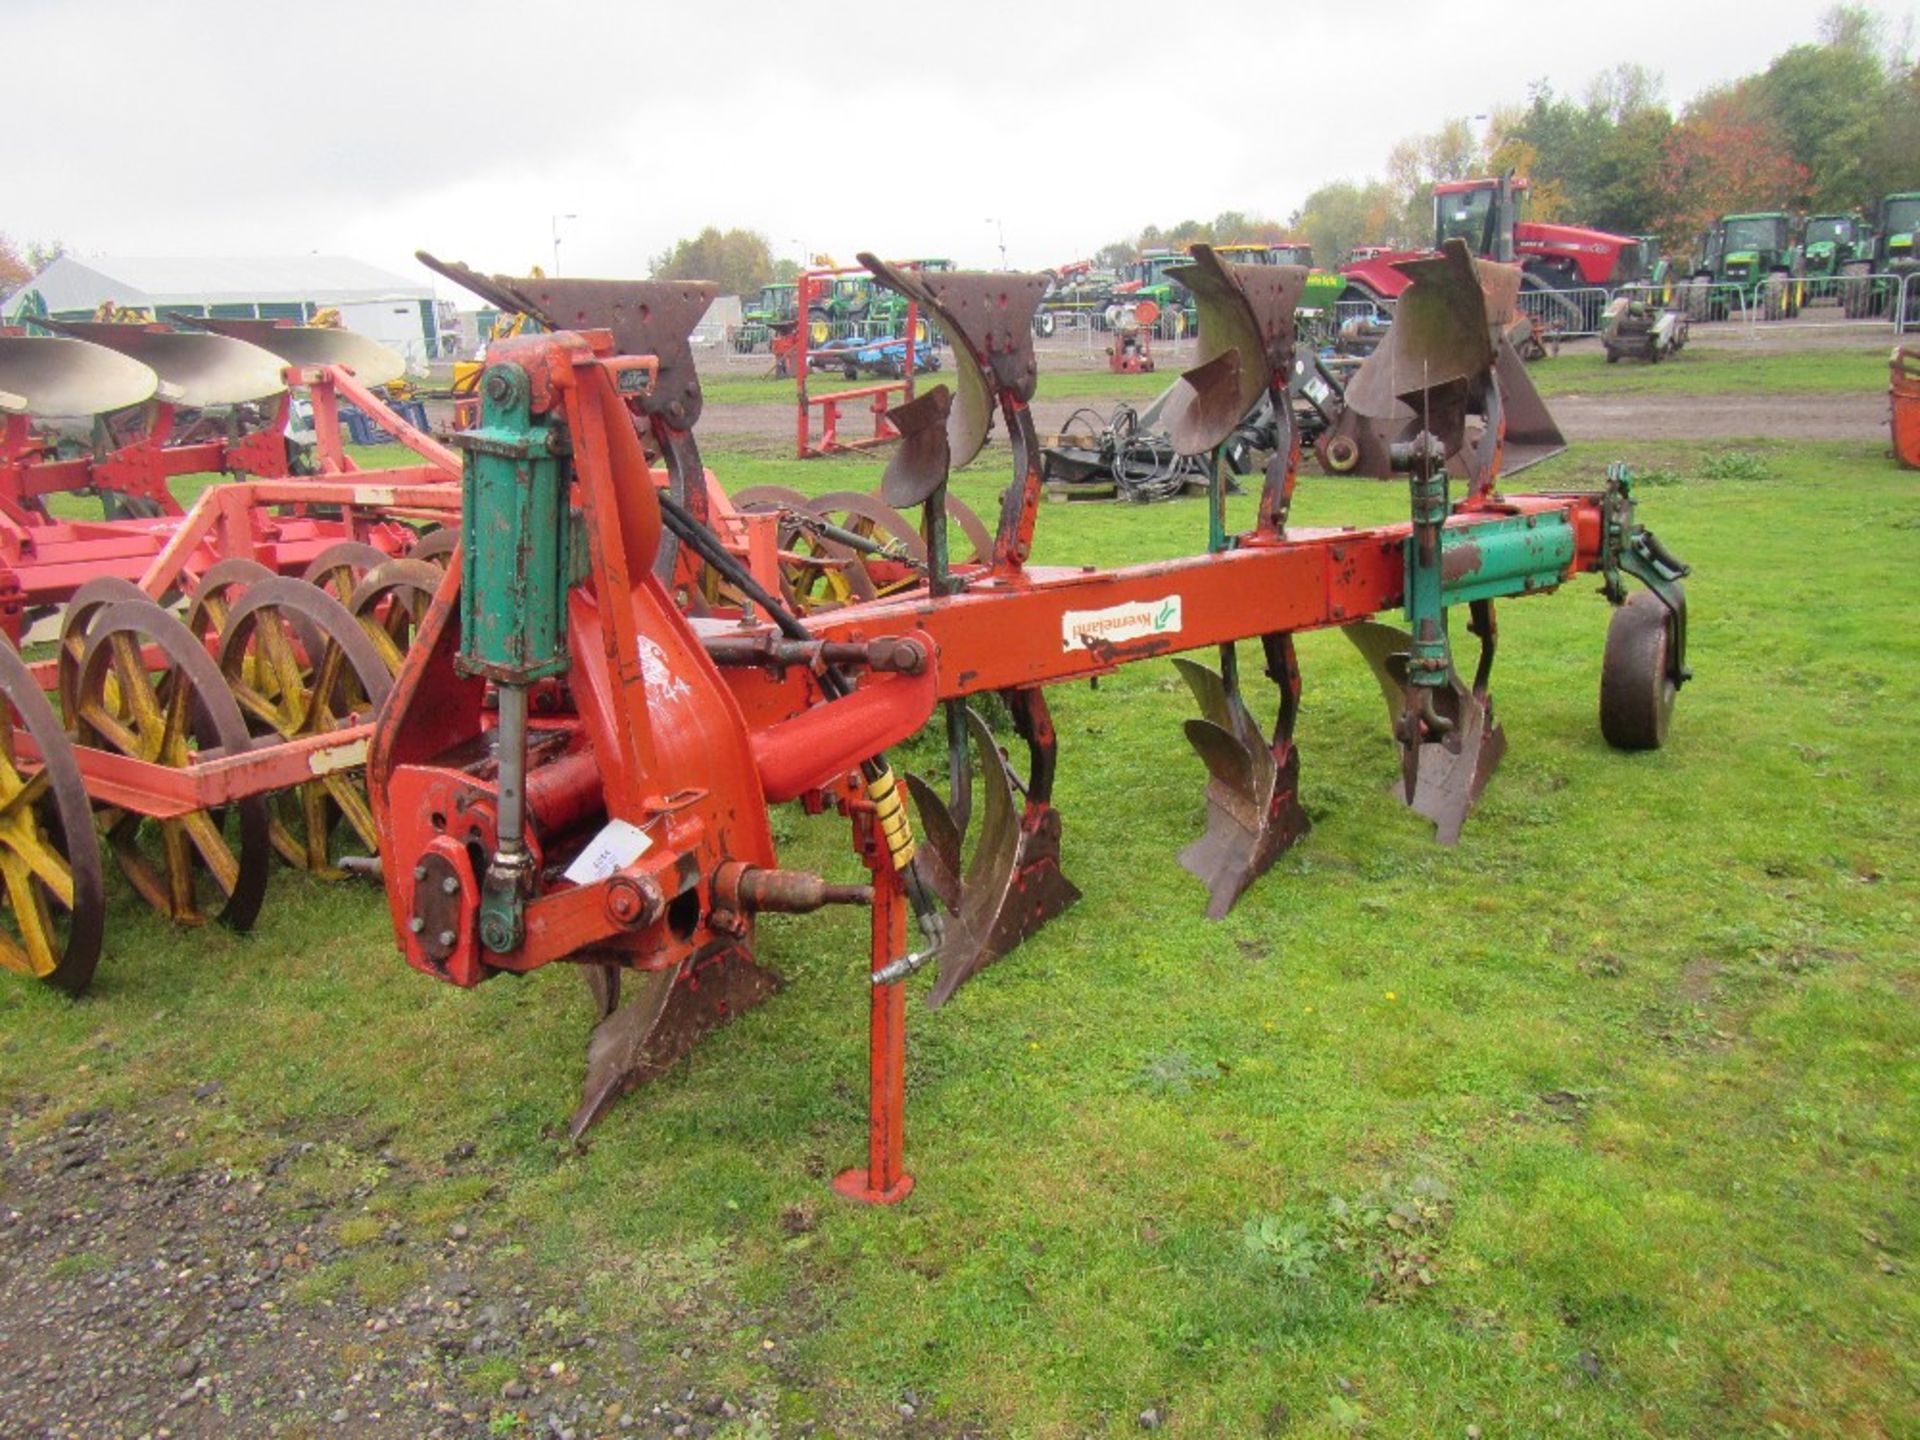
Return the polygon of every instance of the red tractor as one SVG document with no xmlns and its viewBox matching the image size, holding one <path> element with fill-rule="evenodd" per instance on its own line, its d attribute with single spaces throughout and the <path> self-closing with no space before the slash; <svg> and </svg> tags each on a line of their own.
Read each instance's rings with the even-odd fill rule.
<svg viewBox="0 0 1920 1440">
<path fill-rule="evenodd" d="M 1640 250 L 1634 238 L 1576 226 L 1532 222 L 1523 218 L 1530 182 L 1511 175 L 1447 182 L 1434 186 L 1436 252 L 1449 238 L 1461 238 L 1479 257 L 1522 265 L 1523 288 L 1535 290 L 1603 289 L 1609 292 L 1641 278 Z M 1340 270 L 1347 283 L 1343 300 L 1396 300 L 1408 282 L 1396 263 L 1432 252 L 1376 250 Z"/>
</svg>

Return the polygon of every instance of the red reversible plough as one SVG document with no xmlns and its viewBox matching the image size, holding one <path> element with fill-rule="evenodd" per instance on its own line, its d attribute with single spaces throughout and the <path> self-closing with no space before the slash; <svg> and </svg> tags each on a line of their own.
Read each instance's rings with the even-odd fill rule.
<svg viewBox="0 0 1920 1440">
<path fill-rule="evenodd" d="M 871 912 L 870 1130 L 867 1160 L 836 1182 L 844 1195 L 890 1203 L 913 1187 L 903 1159 L 905 1002 L 912 973 L 932 965 L 935 1005 L 1075 901 L 1051 793 L 1057 752 L 1045 688 L 1143 661 L 1172 659 L 1199 703 L 1185 731 L 1209 772 L 1206 826 L 1181 855 L 1219 917 L 1309 826 L 1297 796 L 1298 632 L 1342 627 L 1379 677 L 1400 749 L 1406 800 L 1452 840 L 1506 748 L 1491 689 L 1498 603 L 1596 573 L 1614 606 L 1601 682 L 1601 729 L 1621 749 L 1659 746 L 1685 669 L 1684 569 L 1638 522 L 1624 472 L 1593 493 L 1504 494 L 1498 487 L 1507 425 L 1495 379 L 1497 340 L 1512 318 L 1518 271 L 1472 260 L 1456 241 L 1442 256 L 1412 261 L 1393 329 L 1348 392 L 1411 502 L 1401 524 L 1304 530 L 1288 524 L 1300 445 L 1283 418 L 1251 531 L 1224 533 L 1224 466 L 1212 464 L 1212 543 L 1195 557 L 1109 570 L 1028 564 L 1043 479 L 1033 420 L 1033 322 L 1042 276 L 901 270 L 862 255 L 872 275 L 938 322 L 952 346 L 958 391 L 938 385 L 890 414 L 899 435 L 880 498 L 921 515 L 915 560 L 886 587 L 810 611 L 797 593 L 780 509 L 736 510 L 709 483 L 693 438 L 701 395 L 685 340 L 708 295 L 704 286 L 492 279 L 447 266 L 464 283 L 547 326 L 489 352 L 479 427 L 454 437 L 462 454 L 461 549 L 424 614 L 373 731 L 369 777 L 392 922 L 410 965 L 461 986 L 566 960 L 583 965 L 601 1005 L 576 1134 L 712 1023 L 764 997 L 771 984 L 751 958 L 756 916 L 853 903 Z M 1302 268 L 1232 266 L 1198 245 L 1182 279 L 1199 301 L 1201 363 L 1183 378 L 1164 415 L 1181 453 L 1212 456 L 1263 398 L 1284 418 Z M 981 452 L 996 408 L 1007 432 L 1011 474 L 987 552 L 957 560 L 948 547 L 947 475 Z M 769 807 L 794 800 L 847 815 L 869 883 L 848 886 L 779 863 Z M 950 743 L 949 798 L 909 776 L 919 837 L 885 753 L 940 715 Z M 1017 777 L 968 700 L 991 691 L 1003 696 L 1029 761 Z M 1258 720 L 1241 642 L 1256 642 L 1273 720 Z M 1462 608 L 1475 653 L 1457 666 L 1450 617 Z M 984 778 L 974 804 L 972 746 Z"/>
</svg>

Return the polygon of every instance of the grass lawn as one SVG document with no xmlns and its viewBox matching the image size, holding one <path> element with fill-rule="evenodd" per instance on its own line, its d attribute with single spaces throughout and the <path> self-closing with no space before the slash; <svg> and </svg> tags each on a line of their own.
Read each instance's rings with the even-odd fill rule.
<svg viewBox="0 0 1920 1440">
<path fill-rule="evenodd" d="M 1205 773 L 1179 732 L 1192 707 L 1167 663 L 1053 691 L 1066 868 L 1085 900 L 936 1014 L 911 1011 L 908 1154 L 919 1189 L 889 1211 L 838 1202 L 825 1178 L 864 1154 L 864 921 L 850 912 L 762 922 L 759 949 L 788 987 L 615 1112 L 576 1156 L 558 1138 L 581 1072 L 589 1005 L 577 980 L 556 970 L 463 993 L 416 976 L 398 961 L 378 895 L 280 873 L 253 935 L 169 930 L 112 875 L 109 953 L 86 1000 L 0 984 L 0 1105 L 51 1095 L 33 1129 L 83 1107 L 144 1105 L 218 1079 L 230 1103 L 184 1130 L 178 1160 L 251 1170 L 290 1135 L 327 1142 L 269 1191 L 299 1205 L 363 1175 L 376 1148 L 426 1160 L 471 1141 L 490 1164 L 491 1190 L 375 1189 L 344 1225 L 438 1227 L 456 1213 L 643 1370 L 697 1347 L 699 1376 L 836 1435 L 894 1434 L 903 1389 L 922 1399 L 921 1422 L 1024 1438 L 1133 1433 L 1150 1407 L 1177 1436 L 1895 1436 L 1920 1432 L 1920 1206 L 1916 1206 L 1920 643 L 1912 617 L 1920 487 L 1874 444 L 1753 444 L 1732 464 L 1710 446 L 1579 446 L 1515 488 L 1592 484 L 1616 456 L 1658 473 L 1643 514 L 1693 564 L 1690 684 L 1666 751 L 1623 757 L 1599 739 L 1595 698 L 1607 609 L 1589 582 L 1504 607 L 1494 687 L 1511 748 L 1459 847 L 1445 850 L 1387 793 L 1398 772 L 1378 689 L 1340 635 L 1303 637 L 1302 791 L 1316 828 L 1217 925 L 1174 855 L 1201 831 Z M 1035 559 L 1110 564 L 1192 552 L 1205 539 L 1199 504 L 1046 506 Z M 1403 516 L 1403 488 L 1304 476 L 1294 517 L 1303 526 Z M 878 465 L 707 455 L 727 482 L 871 487 Z M 841 822 L 777 816 L 787 859 L 853 878 Z M 333 1280 L 376 1294 L 413 1281 L 368 1245 Z M 956 486 L 984 514 L 1003 476 L 983 462 Z M 1705 356 L 1634 373 L 1654 385 L 1733 362 Z"/>
<path fill-rule="evenodd" d="M 1695 345 L 1656 365 L 1623 360 L 1609 367 L 1596 340 L 1581 342 L 1564 349 L 1561 354 L 1531 366 L 1529 372 L 1544 396 L 1599 392 L 1719 395 L 1728 394 L 1814 395 L 1886 390 L 1891 331 L 1886 339 L 1863 343 L 1856 349 L 1741 352 L 1738 348 L 1702 349 Z"/>
</svg>

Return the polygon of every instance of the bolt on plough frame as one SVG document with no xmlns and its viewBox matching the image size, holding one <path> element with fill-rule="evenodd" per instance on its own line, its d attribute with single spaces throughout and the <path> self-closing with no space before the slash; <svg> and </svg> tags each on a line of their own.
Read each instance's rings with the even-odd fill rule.
<svg viewBox="0 0 1920 1440">
<path fill-rule="evenodd" d="M 755 917 L 845 903 L 870 909 L 870 1127 L 867 1159 L 835 1183 L 853 1199 L 891 1203 L 913 1187 L 904 1162 L 904 1024 L 908 976 L 936 963 L 935 1004 L 1079 897 L 1063 872 L 1046 686 L 1172 656 L 1200 705 L 1186 732 L 1209 772 L 1206 830 L 1181 854 L 1219 916 L 1309 825 L 1297 798 L 1295 633 L 1342 626 L 1379 676 L 1401 749 L 1405 798 L 1451 840 L 1506 746 L 1490 694 L 1495 604 L 1595 572 L 1616 607 L 1603 669 L 1601 727 L 1623 749 L 1658 746 L 1685 670 L 1683 567 L 1638 522 L 1624 471 L 1595 493 L 1504 495 L 1497 489 L 1504 431 L 1495 342 L 1511 318 L 1518 273 L 1455 248 L 1413 263 L 1397 323 L 1350 397 L 1409 486 L 1410 519 L 1397 525 L 1295 531 L 1287 524 L 1300 446 L 1288 429 L 1267 466 L 1254 529 L 1228 536 L 1215 463 L 1208 551 L 1187 559 L 1107 570 L 1027 564 L 1042 485 L 1033 422 L 1032 314 L 1044 284 L 1037 275 L 906 272 L 861 255 L 872 274 L 936 320 L 954 347 L 958 395 L 938 385 L 891 415 L 902 438 L 884 474 L 882 500 L 922 510 L 926 577 L 888 596 L 803 615 L 782 591 L 776 515 L 734 512 L 707 484 L 693 437 L 700 392 L 685 339 L 706 287 L 595 281 L 522 281 L 446 272 L 552 327 L 490 353 L 480 428 L 463 436 L 462 554 L 429 607 L 376 728 L 369 769 L 394 931 L 411 966 L 461 986 L 566 960 L 583 965 L 600 1007 L 575 1135 L 714 1024 L 767 995 L 771 982 L 751 958 Z M 1302 269 L 1230 266 L 1199 246 L 1185 280 L 1202 305 L 1201 358 L 1167 406 L 1181 451 L 1211 455 L 1263 394 L 1283 417 Z M 996 408 L 1008 429 L 1012 471 L 988 557 L 955 566 L 945 544 L 947 474 L 980 452 Z M 778 864 L 768 807 L 793 799 L 846 814 L 870 883 L 844 886 Z M 885 752 L 943 713 L 950 742 L 950 800 L 909 776 L 923 834 L 917 843 Z M 1005 696 L 1031 764 L 1019 780 L 966 700 L 991 690 Z M 1254 639 L 1277 696 L 1271 729 L 1253 719 L 1235 646 Z M 1462 605 L 1479 648 L 1469 677 L 1456 670 L 1446 621 Z M 968 746 L 979 746 L 984 791 L 971 859 L 962 854 L 973 811 Z M 1212 648 L 1218 669 L 1181 654 Z M 1627 604 L 1627 575 L 1649 587 Z"/>
</svg>

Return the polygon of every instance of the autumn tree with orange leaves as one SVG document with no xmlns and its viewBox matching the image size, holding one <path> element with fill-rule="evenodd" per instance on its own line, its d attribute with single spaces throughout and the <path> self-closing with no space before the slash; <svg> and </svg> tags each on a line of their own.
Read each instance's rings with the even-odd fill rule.
<svg viewBox="0 0 1920 1440">
<path fill-rule="evenodd" d="M 1806 203 L 1810 172 L 1792 157 L 1782 128 L 1762 106 L 1750 83 L 1712 89 L 1693 101 L 1665 139 L 1660 189 L 1664 204 L 1657 224 L 1668 243 L 1687 242 L 1722 215 L 1750 211 L 1791 210 Z"/>
</svg>

